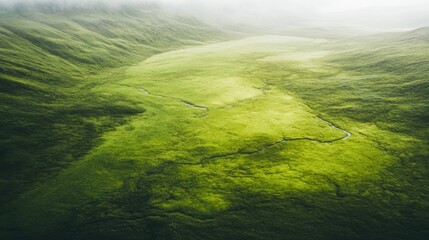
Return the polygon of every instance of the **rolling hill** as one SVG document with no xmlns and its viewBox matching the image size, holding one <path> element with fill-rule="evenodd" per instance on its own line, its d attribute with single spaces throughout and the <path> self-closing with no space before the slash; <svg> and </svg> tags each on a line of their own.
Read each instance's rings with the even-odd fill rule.
<svg viewBox="0 0 429 240">
<path fill-rule="evenodd" d="M 2 194 L 1 203 L 8 200 L 27 186 L 38 180 L 49 178 L 88 151 L 103 132 L 124 121 L 126 116 L 141 113 L 144 109 L 122 102 L 122 95 L 102 96 L 88 95 L 85 89 L 75 90 L 76 86 L 88 82 L 88 76 L 110 69 L 128 65 L 141 61 L 154 54 L 191 45 L 200 44 L 204 41 L 216 41 L 227 36 L 218 30 L 213 29 L 194 19 L 171 15 L 154 6 L 144 5 L 137 8 L 128 7 L 116 8 L 100 6 L 96 8 L 61 7 L 53 4 L 41 5 L 24 5 L 2 9 L 0 16 L 0 79 L 1 93 L 0 97 L 1 127 L 1 173 L 0 187 Z"/>
<path fill-rule="evenodd" d="M 429 47 L 427 29 L 349 38 L 316 38 L 325 34 L 305 30 L 305 37 L 275 35 L 238 37 L 213 28 L 194 19 L 168 13 L 152 5 L 113 7 L 61 7 L 57 5 L 21 5 L 15 8 L 5 8 L 0 11 L 0 137 L 0 239 L 8 239 L 243 239 L 427 239 L 429 223 L 428 174 L 429 95 Z"/>
</svg>

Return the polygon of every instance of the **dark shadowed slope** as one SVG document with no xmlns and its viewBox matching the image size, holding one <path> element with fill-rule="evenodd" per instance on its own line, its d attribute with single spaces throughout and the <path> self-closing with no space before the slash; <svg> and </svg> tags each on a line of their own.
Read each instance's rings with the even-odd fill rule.
<svg viewBox="0 0 429 240">
<path fill-rule="evenodd" d="M 53 4 L 3 11 L 1 15 L 1 140 L 0 239 L 67 239 L 74 240 L 119 239 L 255 240 L 268 239 L 367 240 L 371 239 L 426 240 L 428 235 L 428 121 L 428 43 L 421 40 L 424 34 L 414 32 L 354 38 L 340 41 L 312 38 L 273 36 L 252 37 L 168 51 L 192 44 L 221 39 L 224 35 L 194 20 L 170 15 L 155 8 L 59 8 Z"/>
<path fill-rule="evenodd" d="M 144 59 L 154 54 L 206 41 L 215 41 L 226 35 L 194 19 L 172 15 L 150 6 L 112 8 L 108 7 L 88 8 L 61 8 L 55 5 L 43 5 L 33 6 L 23 5 L 12 9 L 0 9 L 0 116 L 0 160 L 0 193 L 0 203 L 5 201 L 34 181 L 51 176 L 78 158 L 95 144 L 97 137 L 107 129 L 124 121 L 124 117 L 144 111 L 143 108 L 121 102 L 121 95 L 88 95 L 85 88 L 77 90 L 76 86 L 85 82 L 94 73 L 116 67 L 125 66 Z"/>
</svg>

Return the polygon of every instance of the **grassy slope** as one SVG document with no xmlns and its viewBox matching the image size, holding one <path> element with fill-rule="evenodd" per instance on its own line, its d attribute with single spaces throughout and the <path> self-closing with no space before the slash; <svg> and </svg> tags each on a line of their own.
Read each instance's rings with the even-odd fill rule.
<svg viewBox="0 0 429 240">
<path fill-rule="evenodd" d="M 97 139 L 105 131 L 125 122 L 127 116 L 144 112 L 144 108 L 128 101 L 123 101 L 123 94 L 97 95 L 90 93 L 84 88 L 77 90 L 76 86 L 89 81 L 87 77 L 111 68 L 128 65 L 143 60 L 151 55 L 208 40 L 217 40 L 221 34 L 195 20 L 170 15 L 152 7 L 128 8 L 117 9 L 104 7 L 96 9 L 59 8 L 53 5 L 27 6 L 23 5 L 14 9 L 0 9 L 0 114 L 1 138 L 0 151 L 0 190 L 1 194 L 0 203 L 7 202 L 36 181 L 49 178 L 82 156 L 97 143 Z"/>
<path fill-rule="evenodd" d="M 284 37 L 261 37 L 215 44 L 156 55 L 137 65 L 110 70 L 90 77 L 73 88 L 75 92 L 87 91 L 89 96 L 98 96 L 104 99 L 121 96 L 120 103 L 145 111 L 129 117 L 127 122 L 103 134 L 100 144 L 52 180 L 36 187 L 8 206 L 10 210 L 1 219 L 4 236 L 63 239 L 335 239 L 425 239 L 428 222 L 427 177 L 427 122 L 423 116 L 427 113 L 425 62 L 418 58 L 427 53 L 413 49 L 428 47 L 426 42 L 394 42 L 377 51 L 378 42 L 335 43 L 319 40 Z M 350 139 L 328 142 L 345 136 L 345 132 L 319 120 L 319 115 L 354 134 Z M 407 62 L 407 71 L 395 71 L 388 67 Z M 401 89 L 414 85 L 414 92 L 401 93 Z M 411 75 L 408 67 L 417 69 Z"/>
</svg>

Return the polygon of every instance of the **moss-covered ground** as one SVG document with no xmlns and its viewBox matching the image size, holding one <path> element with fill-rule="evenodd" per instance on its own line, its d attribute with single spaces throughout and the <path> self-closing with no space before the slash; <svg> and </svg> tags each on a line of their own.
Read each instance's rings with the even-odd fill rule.
<svg viewBox="0 0 429 240">
<path fill-rule="evenodd" d="M 120 109 L 133 109 L 100 134 L 96 145 L 48 180 L 37 182 L 15 199 L 3 205 L 0 228 L 4 239 L 425 239 L 428 235 L 428 137 L 427 62 L 418 61 L 419 56 L 429 56 L 427 51 L 413 52 L 412 46 L 428 46 L 426 42 L 398 43 L 387 45 L 380 43 L 357 42 L 350 46 L 343 42 L 293 37 L 263 36 L 205 45 L 157 54 L 135 65 L 102 69 L 70 89 L 75 94 L 82 94 L 81 104 L 74 108 L 78 113 L 87 108 L 86 121 L 100 122 L 103 118 L 92 116 L 98 110 L 108 116 L 115 113 L 92 100 L 92 95 Z"/>
</svg>

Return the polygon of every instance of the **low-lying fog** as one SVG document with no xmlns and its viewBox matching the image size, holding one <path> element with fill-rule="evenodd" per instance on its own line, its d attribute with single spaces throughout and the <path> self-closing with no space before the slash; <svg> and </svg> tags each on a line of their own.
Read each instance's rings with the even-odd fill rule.
<svg viewBox="0 0 429 240">
<path fill-rule="evenodd" d="M 266 28 L 277 29 L 310 28 L 349 28 L 368 31 L 392 31 L 405 30 L 429 26 L 429 0 L 423 0 L 107 0 L 103 1 L 98 0 L 0 0 L 0 4 L 10 6 L 19 3 L 42 3 L 53 2 L 64 6 L 77 5 L 83 5 L 92 6 L 102 4 L 115 6 L 119 5 L 151 2 L 170 10 L 193 15 L 210 23 L 226 27 L 232 27 L 236 28 L 252 26 L 262 29 Z"/>
</svg>

